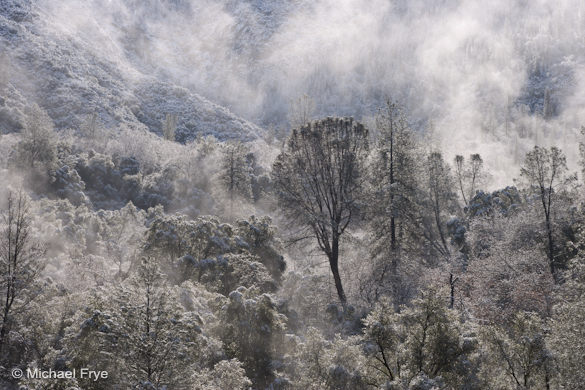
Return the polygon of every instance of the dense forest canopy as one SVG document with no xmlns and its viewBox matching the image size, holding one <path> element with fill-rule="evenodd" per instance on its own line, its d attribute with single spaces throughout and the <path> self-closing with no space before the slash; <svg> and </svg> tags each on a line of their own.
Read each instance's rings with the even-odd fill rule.
<svg viewBox="0 0 585 390">
<path fill-rule="evenodd" d="M 186 146 L 147 133 L 117 134 L 94 123 L 92 133 L 56 132 L 44 109 L 32 104 L 23 133 L 1 136 L 8 153 L 3 156 L 2 223 L 2 320 L 0 330 L 0 352 L 4 366 L 59 371 L 89 369 L 109 373 L 98 381 L 78 377 L 67 381 L 26 377 L 17 382 L 26 388 L 234 388 L 511 388 L 578 388 L 582 378 L 583 334 L 583 211 L 579 175 L 569 172 L 562 149 L 536 146 L 525 157 L 517 182 L 491 193 L 481 187 L 489 177 L 480 154 L 458 155 L 451 162 L 423 136 L 409 127 L 399 104 L 390 101 L 380 109 L 373 133 L 352 118 L 326 118 L 294 128 L 283 144 L 275 137 L 272 145 L 280 151 L 272 166 L 258 166 L 256 152 L 245 144 L 200 137 Z M 6 378 L 6 387 L 17 383 Z"/>
<path fill-rule="evenodd" d="M 0 389 L 92 390 L 355 389 L 581 389 L 585 380 L 585 132 L 582 99 L 584 24 L 580 2 L 495 2 L 481 6 L 472 1 L 274 1 L 89 1 L 5 0 L 0 6 Z"/>
</svg>

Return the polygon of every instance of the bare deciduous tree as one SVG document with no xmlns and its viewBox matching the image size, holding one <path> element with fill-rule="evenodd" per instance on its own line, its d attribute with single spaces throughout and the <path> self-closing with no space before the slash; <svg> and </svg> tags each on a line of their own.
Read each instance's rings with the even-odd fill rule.
<svg viewBox="0 0 585 390">
<path fill-rule="evenodd" d="M 451 256 L 450 243 L 447 234 L 446 222 L 449 215 L 456 211 L 455 196 L 452 190 L 454 186 L 453 179 L 449 167 L 445 162 L 440 152 L 431 152 L 426 161 L 423 193 L 421 199 L 422 212 L 420 216 L 422 224 L 423 235 L 430 246 L 431 251 L 448 260 Z"/>
<path fill-rule="evenodd" d="M 56 154 L 55 147 L 55 137 L 52 120 L 44 110 L 35 104 L 27 110 L 27 114 L 25 126 L 22 132 L 22 140 L 19 146 L 20 152 L 20 158 L 22 162 L 32 167 L 37 163 L 46 163 L 50 162 L 54 159 Z"/>
<path fill-rule="evenodd" d="M 455 172 L 458 182 L 460 191 L 465 205 L 467 206 L 473 197 L 477 188 L 478 183 L 482 177 L 483 169 L 483 160 L 479 154 L 471 154 L 467 163 L 462 155 L 457 155 L 455 158 Z"/>
<path fill-rule="evenodd" d="M 3 228 L 0 240 L 0 292 L 2 296 L 2 306 L 0 330 L 0 355 L 7 342 L 7 336 L 12 324 L 13 315 L 24 309 L 38 294 L 38 290 L 34 288 L 35 281 L 43 267 L 43 256 L 46 249 L 31 236 L 31 223 L 29 203 L 25 195 L 21 191 L 17 194 L 9 193 L 8 204 L 3 216 Z"/>
<path fill-rule="evenodd" d="M 356 122 L 351 118 L 327 118 L 293 130 L 285 149 L 278 157 L 273 167 L 274 184 L 280 204 L 288 220 L 301 226 L 300 238 L 316 238 L 320 250 L 327 255 L 340 302 L 345 305 L 347 301 L 338 268 L 340 239 L 360 209 L 359 202 L 363 182 L 362 163 L 368 149 L 368 133 L 364 126 Z"/>
<path fill-rule="evenodd" d="M 553 237 L 553 228 L 552 213 L 551 213 L 556 195 L 563 187 L 576 179 L 575 177 L 566 175 L 568 169 L 566 163 L 566 157 L 559 148 L 555 147 L 548 149 L 537 146 L 535 146 L 533 150 L 527 153 L 524 164 L 521 168 L 521 174 L 536 191 L 540 199 L 545 217 L 545 226 L 547 237 L 547 253 L 549 260 L 551 272 L 556 280 L 558 277 L 557 271 L 558 265 L 555 256 L 555 245 Z"/>
</svg>

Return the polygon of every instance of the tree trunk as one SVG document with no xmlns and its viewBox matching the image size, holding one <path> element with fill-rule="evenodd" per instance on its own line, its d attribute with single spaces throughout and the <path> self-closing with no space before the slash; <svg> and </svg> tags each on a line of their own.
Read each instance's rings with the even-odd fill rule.
<svg viewBox="0 0 585 390">
<path fill-rule="evenodd" d="M 2 324 L 0 330 L 0 357 L 4 349 L 4 346 L 6 342 L 6 336 L 9 324 L 9 315 L 12 304 L 14 300 L 13 291 L 14 287 L 14 283 L 13 276 L 11 276 L 7 287 L 5 303 L 3 310 L 3 317 Z"/>
<path fill-rule="evenodd" d="M 395 311 L 399 312 L 399 302 L 398 293 L 399 289 L 398 284 L 399 280 L 398 271 L 397 246 L 398 248 L 396 233 L 395 206 L 394 199 L 394 190 L 393 185 L 395 184 L 394 165 L 394 137 L 393 120 L 390 125 L 391 126 L 390 141 L 390 166 L 389 170 L 390 188 L 390 199 L 391 211 L 390 222 L 391 244 L 391 270 L 393 303 Z"/>
<path fill-rule="evenodd" d="M 435 205 L 434 209 L 435 221 L 441 241 L 443 250 L 444 250 L 444 255 L 446 256 L 450 255 L 449 250 L 442 227 L 440 217 L 440 207 L 438 199 L 438 194 L 435 194 Z"/>
<path fill-rule="evenodd" d="M 449 308 L 453 310 L 455 298 L 455 285 L 458 279 L 459 278 L 454 278 L 453 272 L 449 274 L 450 294 L 450 301 Z"/>
<path fill-rule="evenodd" d="M 394 202 L 394 189 L 391 187 L 395 184 L 394 173 L 394 153 L 393 122 L 391 122 L 390 145 L 390 180 L 390 193 L 391 211 L 392 213 L 390 221 L 391 225 L 391 249 L 395 250 L 397 246 L 396 239 L 396 232 L 394 212 L 395 207 Z"/>
<path fill-rule="evenodd" d="M 392 295 L 394 306 L 395 311 L 399 312 L 399 286 L 398 263 L 398 255 L 396 239 L 395 219 L 392 215 L 391 220 L 391 265 Z"/>
<path fill-rule="evenodd" d="M 553 240 L 552 229 L 549 216 L 547 213 L 546 218 L 546 224 L 548 240 L 548 253 L 550 269 L 554 279 L 556 280 L 557 278 L 556 266 L 554 258 L 554 244 Z"/>
<path fill-rule="evenodd" d="M 396 250 L 397 248 L 396 230 L 395 217 L 391 216 L 390 222 L 391 236 L 391 247 L 392 251 Z M 391 201 L 393 201 L 393 197 L 391 194 Z M 391 206 L 394 207 L 394 205 Z"/>
<path fill-rule="evenodd" d="M 550 378 L 549 367 L 547 363 L 545 363 L 545 386 L 546 390 L 550 390 Z"/>
<path fill-rule="evenodd" d="M 340 276 L 338 267 L 339 247 L 339 243 L 338 238 L 334 238 L 332 244 L 332 250 L 329 256 L 329 261 L 331 270 L 333 275 L 336 288 L 338 296 L 344 308 L 346 307 L 347 301 L 343 288 L 342 283 Z"/>
<path fill-rule="evenodd" d="M 468 204 L 468 202 L 466 198 L 464 189 L 462 181 L 461 174 L 459 173 L 457 174 L 460 187 L 460 189 L 464 202 L 465 206 L 469 205 Z"/>
<path fill-rule="evenodd" d="M 0 331 L 0 356 L 1 356 L 4 349 L 7 328 L 8 326 L 8 310 L 5 310 L 4 316 Z"/>
</svg>

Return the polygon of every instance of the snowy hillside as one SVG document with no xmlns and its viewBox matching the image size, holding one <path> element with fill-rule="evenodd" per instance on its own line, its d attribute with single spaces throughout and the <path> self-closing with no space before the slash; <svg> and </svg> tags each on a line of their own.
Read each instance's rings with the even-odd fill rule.
<svg viewBox="0 0 585 390">
<path fill-rule="evenodd" d="M 207 135 L 211 134 L 220 139 L 233 139 L 253 140 L 263 135 L 263 130 L 249 122 L 240 118 L 224 107 L 215 104 L 190 90 L 144 73 L 126 62 L 106 51 L 98 51 L 82 36 L 78 37 L 59 33 L 59 28 L 42 7 L 35 2 L 12 1 L 2 2 L 0 9 L 0 45 L 2 52 L 0 59 L 1 79 L 0 123 L 3 132 L 12 132 L 22 127 L 24 100 L 36 101 L 47 110 L 58 128 L 79 128 L 91 112 L 97 112 L 102 123 L 107 127 L 125 126 L 136 129 L 145 127 L 160 135 L 162 121 L 166 113 L 178 113 L 177 140 L 182 142 L 192 139 L 198 134 Z"/>
<path fill-rule="evenodd" d="M 23 101 L 36 99 L 49 113 L 59 128 L 79 126 L 89 113 L 97 111 L 104 126 L 124 125 L 130 128 L 146 128 L 160 135 L 161 121 L 167 112 L 178 114 L 177 140 L 183 142 L 199 134 L 215 134 L 219 139 L 236 138 L 249 140 L 265 136 L 261 127 L 287 128 L 290 102 L 307 93 L 315 102 L 314 116 L 345 115 L 363 119 L 372 118 L 387 96 L 402 102 L 413 126 L 422 131 L 431 129 L 449 157 L 468 149 L 498 156 L 485 162 L 501 177 L 512 177 L 523 153 L 537 143 L 552 145 L 576 134 L 585 119 L 583 85 L 585 78 L 584 6 L 577 0 L 565 0 L 551 4 L 520 1 L 479 5 L 474 0 L 378 1 L 366 4 L 358 0 L 333 1 L 193 0 L 90 0 L 5 0 L 0 7 L 1 69 L 3 84 L 0 120 L 4 132 L 21 127 Z M 577 150 L 568 144 L 567 153 L 570 161 L 576 161 Z"/>
</svg>

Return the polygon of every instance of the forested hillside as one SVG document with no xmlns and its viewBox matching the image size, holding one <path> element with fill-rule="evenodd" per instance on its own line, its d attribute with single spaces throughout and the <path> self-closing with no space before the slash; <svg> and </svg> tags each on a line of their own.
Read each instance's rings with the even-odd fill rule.
<svg viewBox="0 0 585 390">
<path fill-rule="evenodd" d="M 585 24 L 578 1 L 489 3 L 483 9 L 471 1 L 315 1 L 139 1 L 5 0 L 0 5 L 0 389 L 102 390 L 347 389 L 582 389 L 585 382 L 585 136 L 582 83 Z"/>
</svg>

